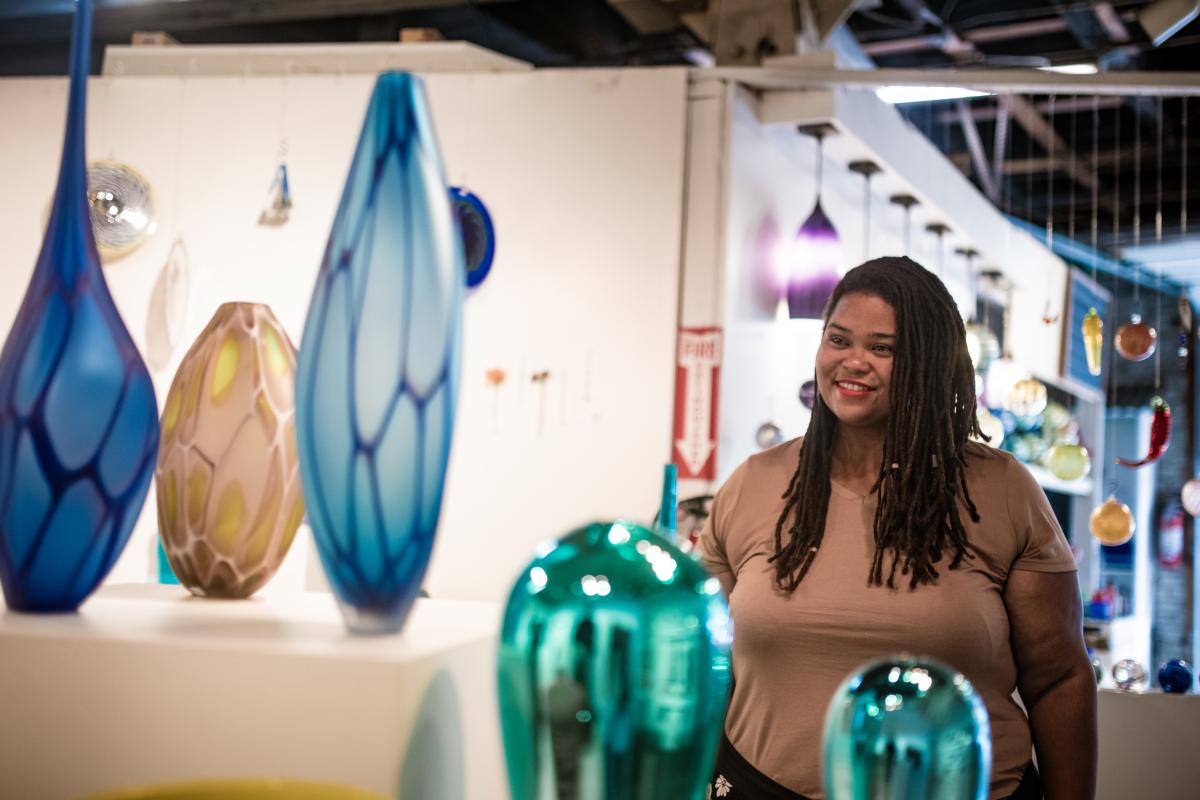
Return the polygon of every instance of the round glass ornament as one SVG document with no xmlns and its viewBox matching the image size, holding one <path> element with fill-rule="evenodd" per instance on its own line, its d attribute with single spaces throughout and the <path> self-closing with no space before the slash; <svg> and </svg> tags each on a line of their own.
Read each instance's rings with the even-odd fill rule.
<svg viewBox="0 0 1200 800">
<path fill-rule="evenodd" d="M 1000 447 L 1005 435 L 1004 425 L 1002 421 L 994 415 L 988 411 L 987 407 L 980 406 L 978 412 L 978 421 L 981 432 L 989 438 L 985 443 L 995 447 Z M 985 441 L 981 438 L 976 441 Z"/>
<path fill-rule="evenodd" d="M 1196 517 L 1200 517 L 1200 478 L 1193 478 L 1185 483 L 1181 492 L 1181 497 L 1182 505 L 1189 515 Z"/>
<path fill-rule="evenodd" d="M 1135 531 L 1136 525 L 1129 507 L 1110 495 L 1106 501 L 1094 509 L 1090 517 L 1090 530 L 1093 536 L 1104 545 L 1113 546 L 1123 544 L 1131 539 Z"/>
<path fill-rule="evenodd" d="M 498 698 L 511 795 L 522 800 L 558 800 L 565 797 L 634 800 L 701 797 L 711 774 L 729 693 L 732 632 L 726 600 L 718 582 L 699 563 L 650 530 L 630 523 L 591 523 L 546 546 L 520 574 L 505 608 L 498 652 Z"/>
<path fill-rule="evenodd" d="M 1194 675 L 1192 667 L 1187 661 L 1180 659 L 1172 659 L 1163 663 L 1160 667 L 1157 674 L 1158 682 L 1164 693 L 1185 694 L 1191 691 L 1194 681 Z"/>
<path fill-rule="evenodd" d="M 1043 463 L 1055 477 L 1065 481 L 1077 480 L 1087 476 L 1090 472 L 1090 456 L 1087 450 L 1081 445 L 1064 443 L 1060 442 L 1051 446 L 1043 458 Z"/>
<path fill-rule="evenodd" d="M 1156 349 L 1158 335 L 1156 330 L 1142 321 L 1141 315 L 1133 314 L 1129 322 L 1118 328 L 1114 338 L 1114 346 L 1118 354 L 1130 361 L 1138 362 L 1143 361 L 1152 356 Z"/>
<path fill-rule="evenodd" d="M 1032 377 L 1025 377 L 1014 384 L 1007 396 L 1007 406 L 1018 418 L 1039 415 L 1044 411 L 1048 403 L 1048 397 L 1046 388 L 1044 384 Z"/>
<path fill-rule="evenodd" d="M 1146 670 L 1140 663 L 1133 659 L 1122 659 L 1112 666 L 1112 674 L 1115 685 L 1123 692 L 1142 692 L 1146 687 L 1148 679 Z"/>
<path fill-rule="evenodd" d="M 827 796 L 836 800 L 870 800 L 877 797 L 892 800 L 984 800 L 988 793 L 992 749 L 988 712 L 966 677 L 930 658 L 901 655 L 872 661 L 847 678 L 838 688 L 826 714 L 824 738 L 824 784 Z"/>
</svg>

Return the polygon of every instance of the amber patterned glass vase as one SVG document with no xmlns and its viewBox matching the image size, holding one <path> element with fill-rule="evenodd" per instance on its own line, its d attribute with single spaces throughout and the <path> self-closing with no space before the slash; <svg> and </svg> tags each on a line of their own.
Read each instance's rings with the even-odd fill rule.
<svg viewBox="0 0 1200 800">
<path fill-rule="evenodd" d="M 304 513 L 297 459 L 294 417 L 295 348 L 269 308 L 259 304 L 229 303 L 222 305 L 182 361 L 166 399 L 156 476 L 160 533 L 170 565 L 182 584 L 199 597 L 247 598 L 269 580 L 285 557 Z"/>
</svg>

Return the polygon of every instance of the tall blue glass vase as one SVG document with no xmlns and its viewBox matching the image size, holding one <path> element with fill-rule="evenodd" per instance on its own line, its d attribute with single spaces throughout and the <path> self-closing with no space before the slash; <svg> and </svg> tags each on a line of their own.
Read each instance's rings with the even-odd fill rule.
<svg viewBox="0 0 1200 800">
<path fill-rule="evenodd" d="M 125 546 L 146 496 L 153 469 L 159 434 L 156 399 L 149 374 L 114 304 L 103 277 L 89 217 L 84 149 L 86 92 L 90 45 L 92 1 L 79 0 L 73 33 L 68 114 L 58 183 L 44 240 L 27 292 L 0 354 L 0 578 L 9 607 L 25 612 L 73 611 L 100 584 Z"/>
<path fill-rule="evenodd" d="M 498 656 L 498 694 L 511 797 L 526 800 L 663 800 L 701 800 L 710 777 L 723 723 L 730 683 L 729 660 L 732 631 L 726 602 L 717 580 L 663 537 L 631 523 L 595 523 L 566 535 L 555 546 L 543 550 L 519 576 L 504 613 Z"/>
<path fill-rule="evenodd" d="M 378 77 L 314 289 L 301 344 L 296 377 L 297 439 L 303 490 L 320 558 L 350 630 L 381 634 L 400 630 L 418 593 L 429 559 L 440 510 L 458 390 L 464 271 L 460 237 L 454 225 L 447 188 L 421 81 L 405 73 L 386 73 Z"/>
</svg>

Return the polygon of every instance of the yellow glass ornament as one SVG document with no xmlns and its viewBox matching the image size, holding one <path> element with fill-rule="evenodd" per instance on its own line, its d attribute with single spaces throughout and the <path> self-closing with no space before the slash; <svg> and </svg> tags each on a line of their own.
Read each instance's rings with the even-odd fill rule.
<svg viewBox="0 0 1200 800">
<path fill-rule="evenodd" d="M 1112 546 L 1124 544 L 1132 538 L 1136 525 L 1129 507 L 1111 496 L 1093 511 L 1090 518 L 1090 530 L 1092 534 L 1101 544 Z"/>
<path fill-rule="evenodd" d="M 1053 445 L 1047 452 L 1043 459 L 1043 463 L 1055 477 L 1065 481 L 1076 480 L 1087 476 L 1090 471 L 1090 456 L 1087 450 L 1082 445 L 1062 442 Z"/>
<path fill-rule="evenodd" d="M 974 440 L 998 448 L 1003 440 L 1005 435 L 1004 423 L 994 415 L 990 413 L 986 407 L 980 406 L 978 413 L 978 421 L 981 432 L 989 438 L 986 442 L 982 437 L 973 437 Z"/>
<path fill-rule="evenodd" d="M 1085 352 L 1089 373 L 1095 376 L 1101 375 L 1103 336 L 1103 322 L 1096 308 L 1090 307 L 1082 322 L 1082 331 Z"/>
<path fill-rule="evenodd" d="M 1045 410 L 1048 400 L 1046 387 L 1039 381 L 1031 377 L 1027 377 L 1014 384 L 1007 397 L 1007 406 L 1017 417 L 1034 416 L 1040 414 Z"/>
</svg>

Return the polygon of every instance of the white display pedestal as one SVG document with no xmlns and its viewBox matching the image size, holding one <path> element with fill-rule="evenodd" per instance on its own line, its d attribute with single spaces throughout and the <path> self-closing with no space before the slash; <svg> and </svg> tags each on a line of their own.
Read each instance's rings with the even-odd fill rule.
<svg viewBox="0 0 1200 800">
<path fill-rule="evenodd" d="M 1137 797 L 1146 800 L 1194 798 L 1200 795 L 1200 760 L 1196 756 L 1196 744 L 1200 739 L 1200 695 L 1170 695 L 1159 692 L 1133 693 L 1099 690 L 1098 800 L 1124 800 Z"/>
<path fill-rule="evenodd" d="M 404 800 L 492 800 L 506 795 L 495 686 L 495 654 L 500 608 L 488 603 L 419 600 L 402 634 L 375 638 L 349 635 L 330 595 L 311 593 L 233 601 L 196 600 L 178 586 L 130 585 L 103 588 L 77 614 L 45 616 L 4 612 L 0 619 L 0 797 L 52 800 L 118 788 L 198 778 L 283 777 L 325 781 L 361 787 Z"/>
</svg>

